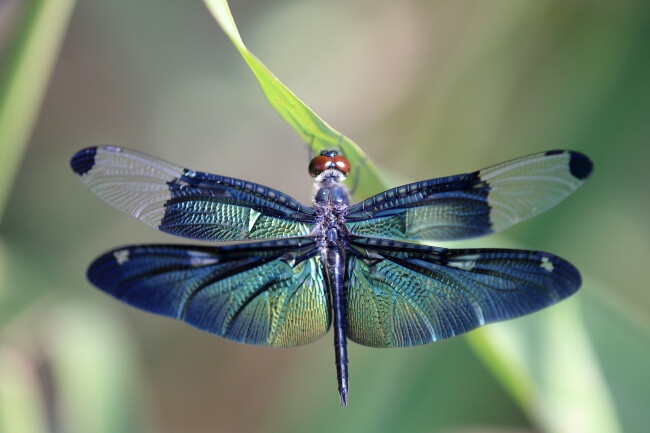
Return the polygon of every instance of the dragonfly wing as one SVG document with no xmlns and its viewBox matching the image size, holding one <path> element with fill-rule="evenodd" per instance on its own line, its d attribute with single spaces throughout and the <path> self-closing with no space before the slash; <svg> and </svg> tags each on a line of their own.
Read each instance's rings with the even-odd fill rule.
<svg viewBox="0 0 650 433">
<path fill-rule="evenodd" d="M 304 236 L 309 234 L 314 224 L 315 214 L 313 210 L 281 192 L 246 181 L 190 170 L 141 153 L 112 146 L 99 146 L 81 150 L 73 156 L 70 163 L 73 170 L 94 193 L 113 207 L 137 218 L 147 224 L 164 232 L 188 238 L 215 241 L 279 238 Z"/>
<path fill-rule="evenodd" d="M 575 292 L 581 284 L 581 277 L 576 268 L 561 258 L 544 252 L 498 249 L 477 249 L 455 250 L 392 241 L 359 238 L 351 241 L 347 267 L 348 279 L 346 313 L 349 338 L 361 344 L 376 347 L 402 347 L 423 344 L 462 334 L 482 325 L 513 318 L 533 312 L 559 301 Z"/>
<path fill-rule="evenodd" d="M 147 311 L 178 319 L 198 328 L 235 341 L 250 344 L 288 347 L 310 343 L 326 333 L 330 325 L 330 310 L 319 257 L 313 241 L 308 239 L 289 239 L 256 243 L 214 247 L 171 245 L 152 245 L 128 246 L 108 252 L 96 259 L 88 269 L 88 279 L 100 289 L 126 303 Z"/>
<path fill-rule="evenodd" d="M 542 213 L 560 202 L 582 185 L 592 170 L 592 163 L 584 154 L 570 151 L 549 151 L 503 163 L 471 173 L 423 181 L 403 186 L 383 192 L 351 207 L 346 218 L 349 231 L 354 235 L 402 240 L 444 241 L 462 239 L 501 231 L 521 221 Z"/>
</svg>

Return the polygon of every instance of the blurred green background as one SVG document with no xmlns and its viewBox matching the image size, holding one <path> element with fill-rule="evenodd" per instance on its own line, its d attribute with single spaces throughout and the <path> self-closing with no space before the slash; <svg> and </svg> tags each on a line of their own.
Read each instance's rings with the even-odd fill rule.
<svg viewBox="0 0 650 433">
<path fill-rule="evenodd" d="M 356 141 L 394 184 L 469 171 L 537 151 L 566 148 L 587 152 L 596 165 L 593 177 L 579 192 L 555 209 L 505 232 L 465 245 L 522 247 L 553 252 L 573 262 L 586 279 L 580 292 L 562 304 L 511 323 L 490 326 L 481 337 L 459 338 L 411 349 L 377 350 L 350 344 L 351 405 L 343 411 L 338 403 L 331 335 L 311 345 L 295 349 L 270 349 L 239 345 L 122 305 L 93 289 L 84 277 L 86 267 L 97 254 L 124 243 L 174 241 L 109 208 L 85 189 L 68 168 L 69 157 L 81 147 L 109 143 L 132 148 L 193 168 L 247 179 L 277 188 L 304 202 L 310 201 L 311 181 L 306 172 L 307 152 L 297 135 L 270 109 L 250 71 L 201 2 L 77 0 L 66 28 L 70 1 L 50 2 L 47 13 L 60 19 L 34 21 L 34 1 L 6 0 L 0 3 L 0 171 L 8 195 L 0 222 L 0 432 L 329 432 L 333 431 L 378 432 L 589 432 L 598 423 L 602 431 L 645 432 L 650 424 L 650 292 L 647 287 L 650 254 L 650 2 L 498 1 L 236 1 L 230 7 L 246 44 L 285 84 L 331 125 Z M 514 392 L 508 364 L 486 362 L 471 349 L 487 337 L 520 354 L 535 380 L 525 398 Z M 46 61 L 17 69 L 28 31 L 46 31 L 41 59 L 51 56 L 54 62 L 50 78 Z M 32 128 L 20 103 L 34 99 L 36 120 Z M 15 130 L 25 124 L 24 141 Z M 12 100 L 12 88 L 24 90 Z"/>
</svg>

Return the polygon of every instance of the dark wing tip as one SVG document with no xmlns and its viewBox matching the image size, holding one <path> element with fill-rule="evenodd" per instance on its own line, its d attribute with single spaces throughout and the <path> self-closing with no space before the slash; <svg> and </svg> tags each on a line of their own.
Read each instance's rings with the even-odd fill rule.
<svg viewBox="0 0 650 433">
<path fill-rule="evenodd" d="M 92 169 L 95 163 L 95 158 L 97 151 L 97 147 L 95 146 L 78 151 L 70 160 L 70 165 L 72 169 L 77 175 L 82 176 Z"/>
<path fill-rule="evenodd" d="M 94 260 L 87 269 L 86 276 L 89 281 L 96 287 L 101 290 L 115 296 L 112 292 L 115 280 L 115 272 L 119 269 L 118 262 L 115 256 L 115 251 L 110 251 L 101 255 Z M 126 248 L 121 251 L 127 251 Z"/>
<path fill-rule="evenodd" d="M 582 284 L 582 277 L 578 269 L 568 261 L 558 256 L 548 253 L 541 252 L 539 266 L 549 271 L 549 276 L 556 280 L 557 294 L 561 297 L 558 300 L 566 298 L 578 291 Z"/>
<path fill-rule="evenodd" d="M 578 179 L 583 180 L 587 178 L 591 173 L 593 169 L 593 164 L 591 160 L 585 155 L 581 153 L 572 151 L 570 154 L 570 158 L 569 167 L 572 175 Z"/>
<path fill-rule="evenodd" d="M 569 168 L 572 175 L 579 180 L 585 180 L 591 173 L 593 169 L 593 163 L 587 156 L 579 152 L 563 150 L 552 150 L 545 152 L 546 156 L 556 155 L 566 153 L 570 156 L 569 164 Z"/>
</svg>

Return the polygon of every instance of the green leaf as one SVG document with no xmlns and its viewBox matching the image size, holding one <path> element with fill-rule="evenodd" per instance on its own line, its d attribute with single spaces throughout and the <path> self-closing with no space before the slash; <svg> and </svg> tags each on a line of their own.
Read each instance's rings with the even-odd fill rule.
<svg viewBox="0 0 650 433">
<path fill-rule="evenodd" d="M 22 156 L 36 119 L 52 68 L 55 62 L 68 21 L 74 5 L 74 0 L 32 0 L 23 2 L 22 19 L 10 44 L 4 68 L 0 72 L 0 155 L 0 219 L 12 186 L 12 182 L 18 170 Z"/>
<path fill-rule="evenodd" d="M 310 148 L 314 155 L 325 149 L 337 149 L 348 158 L 352 167 L 352 172 L 346 183 L 354 192 L 355 197 L 365 198 L 389 188 L 381 178 L 377 169 L 362 150 L 351 140 L 332 128 L 308 107 L 274 76 L 265 65 L 246 48 L 239 34 L 226 0 L 204 0 L 210 11 L 242 56 L 257 79 L 262 90 L 271 105 L 282 117 L 300 136 Z"/>
</svg>

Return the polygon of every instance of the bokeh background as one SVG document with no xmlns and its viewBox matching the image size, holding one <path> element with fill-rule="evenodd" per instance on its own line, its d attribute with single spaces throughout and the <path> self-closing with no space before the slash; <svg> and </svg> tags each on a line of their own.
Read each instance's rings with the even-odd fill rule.
<svg viewBox="0 0 650 433">
<path fill-rule="evenodd" d="M 306 171 L 307 151 L 298 137 L 268 105 L 248 68 L 201 1 L 121 0 L 77 0 L 61 45 L 51 48 L 56 60 L 36 119 L 23 143 L 0 143 L 0 169 L 10 175 L 0 228 L 0 432 L 365 432 L 471 432 L 586 431 L 594 421 L 561 411 L 593 396 L 563 390 L 573 380 L 595 382 L 613 430 L 643 433 L 650 424 L 650 296 L 648 272 L 650 255 L 650 2 L 517 1 L 337 0 L 236 1 L 230 6 L 246 44 L 281 80 L 326 121 L 358 143 L 393 184 L 464 172 L 538 151 L 567 148 L 586 152 L 596 164 L 593 178 L 565 203 L 537 218 L 471 245 L 520 247 L 550 251 L 570 260 L 582 271 L 586 283 L 578 294 L 561 305 L 519 320 L 514 326 L 533 329 L 543 320 L 555 322 L 555 331 L 538 338 L 582 332 L 582 345 L 553 346 L 566 362 L 543 350 L 527 352 L 528 365 L 544 373 L 540 391 L 523 400 L 484 357 L 477 356 L 465 337 L 404 350 L 377 350 L 350 344 L 351 405 L 343 411 L 338 405 L 331 335 L 309 346 L 285 350 L 242 346 L 122 305 L 93 289 L 84 277 L 87 264 L 102 251 L 125 243 L 174 241 L 113 210 L 89 193 L 68 169 L 68 158 L 79 148 L 103 143 L 133 148 L 193 168 L 252 180 L 281 190 L 304 202 L 310 201 L 311 183 Z M 0 81 L 7 76 L 31 1 L 0 1 Z M 44 70 L 33 70 L 20 78 L 31 84 Z M 534 403 L 552 393 L 555 407 Z M 562 309 L 579 321 L 563 321 Z M 491 325 L 497 334 L 508 325 Z M 12 105 L 0 113 L 11 117 Z"/>
</svg>

